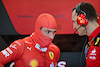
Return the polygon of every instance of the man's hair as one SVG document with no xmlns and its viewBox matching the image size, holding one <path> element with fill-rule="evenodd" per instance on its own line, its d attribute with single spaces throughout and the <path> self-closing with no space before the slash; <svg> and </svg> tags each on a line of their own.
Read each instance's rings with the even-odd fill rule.
<svg viewBox="0 0 100 67">
<path fill-rule="evenodd" d="M 86 16 L 89 21 L 93 21 L 93 20 L 97 21 L 97 14 L 95 9 L 90 3 L 82 2 L 80 5 L 80 9 L 86 13 Z M 78 15 L 83 13 L 80 11 L 79 10 Z M 73 9 L 73 10 L 77 8 L 76 7 L 74 8 Z"/>
</svg>

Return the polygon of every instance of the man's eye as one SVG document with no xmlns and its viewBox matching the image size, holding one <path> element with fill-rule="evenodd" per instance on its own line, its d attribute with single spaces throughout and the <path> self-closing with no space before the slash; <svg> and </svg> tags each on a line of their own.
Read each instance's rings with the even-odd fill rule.
<svg viewBox="0 0 100 67">
<path fill-rule="evenodd" d="M 49 33 L 49 31 L 46 31 L 46 33 Z"/>
<path fill-rule="evenodd" d="M 56 31 L 53 32 L 53 33 L 54 34 Z"/>
</svg>

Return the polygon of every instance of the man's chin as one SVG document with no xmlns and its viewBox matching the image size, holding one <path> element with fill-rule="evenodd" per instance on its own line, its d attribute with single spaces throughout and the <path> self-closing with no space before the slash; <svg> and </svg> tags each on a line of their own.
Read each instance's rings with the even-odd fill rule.
<svg viewBox="0 0 100 67">
<path fill-rule="evenodd" d="M 84 36 L 84 34 L 77 34 L 80 36 Z"/>
</svg>

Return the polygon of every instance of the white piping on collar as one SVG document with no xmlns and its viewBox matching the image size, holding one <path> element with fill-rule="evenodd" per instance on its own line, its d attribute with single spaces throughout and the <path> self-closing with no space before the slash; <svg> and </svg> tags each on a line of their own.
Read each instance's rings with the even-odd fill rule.
<svg viewBox="0 0 100 67">
<path fill-rule="evenodd" d="M 40 51 L 45 52 L 47 51 L 47 47 L 42 48 L 38 43 L 36 43 L 35 48 L 39 49 Z"/>
</svg>

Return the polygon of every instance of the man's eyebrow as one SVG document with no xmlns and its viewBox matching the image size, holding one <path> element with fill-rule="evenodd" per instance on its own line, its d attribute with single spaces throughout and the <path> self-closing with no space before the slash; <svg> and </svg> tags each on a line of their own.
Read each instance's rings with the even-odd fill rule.
<svg viewBox="0 0 100 67">
<path fill-rule="evenodd" d="M 53 31 L 50 30 L 45 30 L 51 32 Z"/>
<path fill-rule="evenodd" d="M 56 32 L 56 30 L 54 31 L 48 30 L 46 31 L 52 32 Z"/>
</svg>

